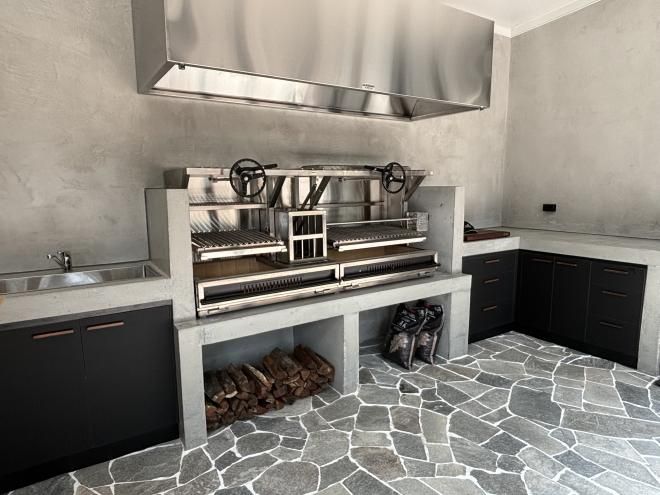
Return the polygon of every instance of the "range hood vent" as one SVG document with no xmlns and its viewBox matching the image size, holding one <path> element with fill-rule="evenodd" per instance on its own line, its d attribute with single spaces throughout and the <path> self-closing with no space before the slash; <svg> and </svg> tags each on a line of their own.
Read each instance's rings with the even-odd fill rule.
<svg viewBox="0 0 660 495">
<path fill-rule="evenodd" d="M 138 91 L 144 93 L 284 108 L 406 120 L 413 120 L 485 108 L 490 104 L 494 22 L 447 6 L 436 0 L 133 0 L 133 13 Z"/>
</svg>

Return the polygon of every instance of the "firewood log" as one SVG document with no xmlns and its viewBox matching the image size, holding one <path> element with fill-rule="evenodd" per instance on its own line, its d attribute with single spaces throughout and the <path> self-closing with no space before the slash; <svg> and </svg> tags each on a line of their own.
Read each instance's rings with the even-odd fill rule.
<svg viewBox="0 0 660 495">
<path fill-rule="evenodd" d="M 230 364 L 227 368 L 228 373 L 236 385 L 239 391 L 249 393 L 254 393 L 254 388 L 252 384 L 241 370 L 232 364 Z"/>
<path fill-rule="evenodd" d="M 285 371 L 289 377 L 296 376 L 302 368 L 299 363 L 293 360 L 292 358 L 279 348 L 275 348 L 270 355 L 277 363 L 279 368 Z"/>
<path fill-rule="evenodd" d="M 256 368 L 248 364 L 243 364 L 243 370 L 248 377 L 252 377 L 255 381 L 262 384 L 265 388 L 269 389 L 273 386 L 273 381 L 269 378 L 266 375 Z"/>
<path fill-rule="evenodd" d="M 288 376 L 286 372 L 279 367 L 277 362 L 270 354 L 264 357 L 262 362 L 267 371 L 268 371 L 275 380 L 283 380 Z"/>
<path fill-rule="evenodd" d="M 230 376 L 226 370 L 221 370 L 218 375 L 218 379 L 223 388 L 225 392 L 225 398 L 231 398 L 235 397 L 238 392 L 236 386 Z"/>
</svg>

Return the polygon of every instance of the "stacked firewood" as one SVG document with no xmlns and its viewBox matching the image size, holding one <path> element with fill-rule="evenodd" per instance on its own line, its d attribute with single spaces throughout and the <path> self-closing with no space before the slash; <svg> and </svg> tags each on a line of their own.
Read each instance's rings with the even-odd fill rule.
<svg viewBox="0 0 660 495">
<path fill-rule="evenodd" d="M 334 367 L 323 358 L 307 347 L 297 346 L 291 356 L 278 348 L 263 358 L 261 366 L 253 366 L 247 363 L 240 366 L 230 365 L 226 368 L 218 371 L 212 371 L 204 373 L 204 381 L 206 400 L 206 413 L 207 429 L 213 429 L 268 412 L 273 409 L 280 409 L 298 399 L 318 393 L 323 387 L 334 380 Z"/>
</svg>

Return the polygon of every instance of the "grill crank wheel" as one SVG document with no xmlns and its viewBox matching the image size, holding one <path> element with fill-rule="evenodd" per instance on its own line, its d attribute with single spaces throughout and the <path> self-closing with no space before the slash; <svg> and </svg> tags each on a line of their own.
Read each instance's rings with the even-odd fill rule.
<svg viewBox="0 0 660 495">
<path fill-rule="evenodd" d="M 229 181 L 232 188 L 238 195 L 244 198 L 251 198 L 260 194 L 264 189 L 266 185 L 266 169 L 276 168 L 277 164 L 262 165 L 253 159 L 245 158 L 234 163 L 230 170 Z M 250 184 L 254 185 L 250 193 Z"/>
<path fill-rule="evenodd" d="M 366 170 L 376 171 L 381 173 L 381 184 L 386 191 L 391 194 L 396 194 L 402 191 L 406 184 L 407 179 L 405 171 L 402 165 L 397 162 L 392 162 L 383 167 L 365 166 Z"/>
</svg>

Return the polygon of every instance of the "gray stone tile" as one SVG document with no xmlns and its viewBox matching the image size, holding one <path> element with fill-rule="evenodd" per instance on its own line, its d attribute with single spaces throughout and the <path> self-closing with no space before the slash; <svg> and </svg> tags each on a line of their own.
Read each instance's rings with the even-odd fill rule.
<svg viewBox="0 0 660 495">
<path fill-rule="evenodd" d="M 609 472 L 605 472 L 594 478 L 594 481 L 604 487 L 612 490 L 617 493 L 626 495 L 630 494 L 639 495 L 657 495 L 658 491 L 657 487 L 646 485 L 622 476 L 616 473 Z"/>
<path fill-rule="evenodd" d="M 555 377 L 557 377 L 579 381 L 583 381 L 585 378 L 585 373 L 583 367 L 566 364 L 561 363 L 556 369 L 555 372 Z"/>
<path fill-rule="evenodd" d="M 215 492 L 215 495 L 253 495 L 253 492 L 246 487 L 240 486 L 241 487 L 225 488 L 221 489 Z"/>
<path fill-rule="evenodd" d="M 646 408 L 650 407 L 650 402 L 649 393 L 647 389 L 621 382 L 616 382 L 616 389 L 622 400 Z"/>
<path fill-rule="evenodd" d="M 254 491 L 258 495 L 304 495 L 316 491 L 318 485 L 319 475 L 319 468 L 311 463 L 299 462 L 283 462 L 267 469 L 253 484 Z"/>
<path fill-rule="evenodd" d="M 479 444 L 484 442 L 491 438 L 499 432 L 499 429 L 482 420 L 473 417 L 461 411 L 457 411 L 449 417 L 449 432 L 450 432 Z"/>
<path fill-rule="evenodd" d="M 212 463 L 202 448 L 199 448 L 186 453 L 183 457 L 178 480 L 180 484 L 185 484 L 209 470 L 211 469 Z"/>
<path fill-rule="evenodd" d="M 423 436 L 426 442 L 433 443 L 448 443 L 447 430 L 447 417 L 422 408 L 420 415 Z"/>
<path fill-rule="evenodd" d="M 640 387 L 644 387 L 647 385 L 647 381 L 636 376 L 626 371 L 616 369 L 611 371 L 613 377 L 616 382 L 625 383 L 631 385 Z"/>
<path fill-rule="evenodd" d="M 75 482 L 73 478 L 67 474 L 65 474 L 13 491 L 11 495 L 73 495 Z"/>
<path fill-rule="evenodd" d="M 306 439 L 302 438 L 283 437 L 281 441 L 281 446 L 292 449 L 302 450 L 306 442 Z"/>
<path fill-rule="evenodd" d="M 445 382 L 460 381 L 465 380 L 465 377 L 462 376 L 447 370 L 441 367 L 432 365 L 427 365 L 422 367 L 419 371 L 422 374 L 439 381 Z"/>
<path fill-rule="evenodd" d="M 660 417 L 654 413 L 651 409 L 644 407 L 639 406 L 626 402 L 623 403 L 625 410 L 629 417 L 644 420 L 658 422 L 660 421 Z"/>
<path fill-rule="evenodd" d="M 473 481 L 468 479 L 450 478 L 444 478 L 426 479 L 423 481 L 437 492 L 442 495 L 483 495 L 484 493 Z"/>
<path fill-rule="evenodd" d="M 528 490 L 529 495 L 573 495 L 573 492 L 569 489 L 551 480 L 532 470 L 526 470 L 523 474 L 523 478 Z"/>
<path fill-rule="evenodd" d="M 524 363 L 530 356 L 529 354 L 525 353 L 513 348 L 501 352 L 493 355 L 492 358 L 498 360 L 509 361 L 519 363 Z"/>
<path fill-rule="evenodd" d="M 453 461 L 452 452 L 448 445 L 438 444 L 429 444 L 426 446 L 428 453 L 428 458 L 429 462 L 441 464 L 448 463 Z"/>
<path fill-rule="evenodd" d="M 440 477 L 453 477 L 464 476 L 467 471 L 466 467 L 462 464 L 456 463 L 435 464 L 436 468 L 435 476 Z"/>
<path fill-rule="evenodd" d="M 473 379 L 481 372 L 477 369 L 476 369 L 456 364 L 446 364 L 442 366 L 448 370 L 452 372 L 460 375 L 465 377 L 469 379 Z"/>
<path fill-rule="evenodd" d="M 612 438 L 604 436 L 596 435 L 584 432 L 575 432 L 576 437 L 579 444 L 595 448 L 607 452 L 613 452 L 620 456 L 639 462 L 643 462 L 642 458 L 637 452 L 626 440 L 619 438 Z"/>
<path fill-rule="evenodd" d="M 510 392 L 508 390 L 498 389 L 493 389 L 483 394 L 476 399 L 482 404 L 490 409 L 495 410 L 499 408 L 508 404 L 509 396 Z"/>
<path fill-rule="evenodd" d="M 229 427 L 233 433 L 237 438 L 253 432 L 257 429 L 255 427 L 252 423 L 245 421 L 237 421 Z"/>
<path fill-rule="evenodd" d="M 586 479 L 570 471 L 564 471 L 559 477 L 557 481 L 561 484 L 575 491 L 579 495 L 611 495 L 611 492 L 607 491 L 601 487 Z"/>
<path fill-rule="evenodd" d="M 267 432 L 255 432 L 244 436 L 238 439 L 236 443 L 237 452 L 242 456 L 247 456 L 267 451 L 273 449 L 279 445 L 280 441 L 280 436 Z"/>
<path fill-rule="evenodd" d="M 476 381 L 486 386 L 500 388 L 505 389 L 509 389 L 513 386 L 514 382 L 507 378 L 490 373 L 482 372 L 477 376 Z M 488 391 L 488 389 L 485 389 L 484 392 Z"/>
<path fill-rule="evenodd" d="M 436 380 L 432 379 L 427 376 L 417 373 L 405 373 L 401 375 L 402 380 L 404 380 L 417 387 L 421 389 L 432 388 L 436 387 Z"/>
<path fill-rule="evenodd" d="M 606 385 L 614 385 L 614 381 L 612 375 L 609 370 L 590 368 L 585 368 L 585 374 L 586 380 L 589 381 Z"/>
<path fill-rule="evenodd" d="M 299 460 L 302 454 L 300 450 L 289 449 L 281 446 L 276 448 L 269 453 L 280 460 L 287 461 Z"/>
<path fill-rule="evenodd" d="M 435 463 L 412 459 L 403 459 L 404 466 L 408 477 L 417 478 L 434 477 L 436 472 L 436 465 Z"/>
<path fill-rule="evenodd" d="M 509 455 L 515 455 L 527 445 L 505 432 L 501 432 L 482 445 L 486 448 L 494 452 Z"/>
<path fill-rule="evenodd" d="M 550 393 L 555 385 L 553 381 L 545 378 L 537 377 L 532 377 L 519 380 L 516 384 L 517 386 L 521 386 L 529 388 L 536 390 L 542 390 Z"/>
<path fill-rule="evenodd" d="M 399 391 L 403 394 L 418 394 L 421 390 L 416 386 L 412 384 L 405 380 L 401 380 L 399 384 Z"/>
<path fill-rule="evenodd" d="M 333 428 L 341 431 L 350 432 L 355 429 L 355 425 L 356 417 L 347 417 L 349 418 L 344 418 L 336 421 L 330 424 Z"/>
<path fill-rule="evenodd" d="M 604 471 L 605 469 L 592 463 L 593 462 L 588 461 L 581 456 L 570 450 L 556 456 L 555 459 L 562 464 L 567 467 L 572 471 L 588 478 L 592 477 Z"/>
<path fill-rule="evenodd" d="M 508 455 L 501 455 L 497 461 L 497 468 L 507 472 L 519 473 L 523 472 L 526 466 L 521 460 L 514 456 Z"/>
<path fill-rule="evenodd" d="M 616 389 L 611 386 L 587 381 L 584 388 L 583 399 L 591 403 L 603 406 L 615 408 L 622 408 L 623 406 Z"/>
<path fill-rule="evenodd" d="M 510 362 L 494 360 L 478 360 L 477 362 L 481 370 L 485 372 L 497 375 L 524 375 L 525 371 L 523 365 L 519 363 Z"/>
<path fill-rule="evenodd" d="M 474 468 L 492 471 L 496 470 L 497 455 L 488 449 L 464 439 L 455 437 L 450 437 L 450 445 L 456 462 L 461 463 Z"/>
<path fill-rule="evenodd" d="M 162 447 L 158 447 L 117 459 L 112 464 L 110 470 L 115 481 L 120 482 L 142 481 L 151 480 L 157 478 L 166 478 L 177 474 L 180 466 L 182 452 L 182 448 L 180 444 L 176 444 Z"/>
<path fill-rule="evenodd" d="M 548 373 L 552 374 L 554 370 L 557 365 L 556 361 L 554 357 L 550 360 L 545 360 L 535 356 L 531 356 L 525 361 L 524 365 L 525 369 L 528 373 L 534 375 L 533 371 L 540 371 L 544 373 Z"/>
<path fill-rule="evenodd" d="M 358 447 L 351 449 L 351 455 L 357 464 L 371 474 L 383 481 L 390 481 L 407 476 L 400 457 L 391 450 L 379 447 Z"/>
<path fill-rule="evenodd" d="M 218 471 L 222 471 L 239 460 L 240 459 L 233 451 L 228 451 L 217 459 L 215 462 L 215 467 Z"/>
<path fill-rule="evenodd" d="M 356 428 L 363 431 L 390 431 L 390 417 L 388 408 L 384 406 L 360 406 L 356 421 Z"/>
<path fill-rule="evenodd" d="M 533 447 L 527 447 L 520 452 L 518 456 L 528 467 L 551 479 L 564 469 L 563 465 L 548 456 L 539 450 Z"/>
<path fill-rule="evenodd" d="M 588 412 L 583 412 L 569 409 L 565 411 L 562 421 L 562 426 L 565 428 L 614 437 L 622 437 L 642 439 L 648 439 L 659 435 L 660 429 L 659 424 L 640 420 L 623 418 Z"/>
<path fill-rule="evenodd" d="M 571 361 L 570 364 L 580 366 L 592 368 L 598 368 L 606 370 L 610 370 L 614 368 L 614 363 L 610 361 L 601 358 L 590 356 L 585 356 L 578 358 Z"/>
<path fill-rule="evenodd" d="M 478 470 L 473 470 L 471 474 L 477 481 L 481 488 L 488 493 L 496 495 L 527 495 L 527 491 L 523 482 L 519 475 L 506 473 L 501 473 L 493 474 Z"/>
<path fill-rule="evenodd" d="M 390 408 L 390 414 L 393 428 L 397 430 L 417 434 L 421 433 L 420 420 L 420 409 L 410 407 L 398 406 Z"/>
<path fill-rule="evenodd" d="M 177 483 L 175 478 L 170 478 L 169 479 L 142 481 L 138 482 L 118 483 L 114 483 L 114 495 L 153 495 L 159 493 L 161 493 L 176 487 Z M 53 495 L 55 495 L 55 493 L 64 495 L 67 492 L 54 492 Z M 40 495 L 43 495 L 49 492 L 36 492 Z M 25 495 L 21 493 L 20 495 Z"/>
<path fill-rule="evenodd" d="M 225 487 L 234 487 L 243 485 L 253 480 L 263 473 L 266 469 L 277 462 L 276 458 L 268 454 L 260 454 L 255 456 L 242 459 L 226 469 L 222 476 Z"/>
<path fill-rule="evenodd" d="M 84 468 L 74 472 L 74 477 L 83 485 L 90 488 L 94 488 L 113 483 L 112 479 L 109 472 L 109 462 L 105 462 Z"/>
<path fill-rule="evenodd" d="M 652 485 L 660 487 L 660 485 L 653 475 L 645 466 L 641 464 L 623 457 L 616 456 L 610 453 L 594 449 L 590 447 L 578 445 L 574 448 L 576 452 L 586 459 L 602 467 L 621 474 L 630 478 Z"/>
<path fill-rule="evenodd" d="M 350 395 L 337 400 L 331 404 L 316 410 L 325 420 L 330 422 L 350 416 L 356 415 L 361 404 L 359 399 L 355 395 Z"/>
<path fill-rule="evenodd" d="M 374 477 L 361 470 L 356 472 L 343 482 L 344 486 L 354 495 L 396 495 L 396 492 L 386 485 Z"/>
<path fill-rule="evenodd" d="M 455 405 L 466 402 L 471 400 L 471 396 L 470 396 L 454 387 L 448 384 L 438 382 L 436 390 L 437 395 L 445 401 L 450 404 Z"/>
<path fill-rule="evenodd" d="M 473 398 L 477 397 L 492 389 L 492 387 L 481 383 L 477 381 L 462 381 L 452 383 L 452 387 L 453 386 Z"/>
<path fill-rule="evenodd" d="M 582 391 L 578 389 L 570 388 L 557 385 L 554 389 L 552 397 L 552 400 L 556 402 L 573 406 L 580 408 L 582 407 Z"/>
<path fill-rule="evenodd" d="M 419 408 L 421 407 L 422 401 L 420 397 L 417 395 L 405 394 L 401 396 L 400 401 L 401 405 L 402 405 Z"/>
<path fill-rule="evenodd" d="M 554 438 L 555 438 L 563 443 L 569 447 L 575 445 L 576 441 L 574 433 L 570 430 L 559 428 L 554 430 L 549 434 Z"/>
<path fill-rule="evenodd" d="M 514 414 L 529 419 L 541 421 L 545 423 L 558 426 L 561 420 L 562 412 L 561 408 L 552 400 L 550 393 L 541 391 L 534 390 L 523 387 L 514 386 L 511 392 L 511 397 L 509 403 L 509 410 Z"/>
<path fill-rule="evenodd" d="M 654 441 L 640 440 L 629 440 L 628 443 L 636 450 L 641 454 L 647 456 L 651 456 L 660 457 L 660 444 Z"/>
<path fill-rule="evenodd" d="M 501 407 L 493 412 L 481 417 L 481 419 L 488 422 L 492 424 L 497 424 L 503 420 L 511 416 L 506 407 Z"/>
<path fill-rule="evenodd" d="M 166 492 L 166 495 L 213 495 L 217 489 L 220 488 L 221 482 L 217 471 L 214 469 L 199 476 L 186 484 Z"/>
<path fill-rule="evenodd" d="M 359 384 L 372 384 L 376 383 L 375 380 L 374 376 L 372 374 L 369 369 L 363 367 L 359 369 Z"/>
<path fill-rule="evenodd" d="M 297 438 L 305 438 L 307 433 L 302 426 L 299 420 L 292 420 L 282 417 L 277 418 L 257 417 L 252 420 L 257 428 L 258 430 L 277 434 L 281 436 L 285 436 Z M 352 398 L 356 400 L 352 395 L 346 398 L 348 399 Z M 335 404 L 325 407 L 334 407 L 336 403 Z M 323 408 L 318 411 L 321 411 L 325 408 Z"/>
<path fill-rule="evenodd" d="M 576 389 L 583 390 L 585 386 L 585 382 L 583 381 L 569 379 L 561 377 L 555 376 L 553 379 L 556 385 Z"/>
<path fill-rule="evenodd" d="M 484 349 L 492 351 L 493 353 L 500 352 L 507 350 L 509 347 L 496 342 L 496 340 L 490 339 L 479 341 L 479 345 Z"/>
<path fill-rule="evenodd" d="M 310 434 L 306 445 L 303 451 L 302 461 L 312 462 L 320 466 L 334 461 L 348 453 L 349 447 L 349 436 L 347 433 L 335 430 L 327 430 L 312 433 Z"/>
<path fill-rule="evenodd" d="M 386 447 L 391 446 L 391 442 L 386 433 L 380 432 L 365 432 L 358 430 L 353 430 L 351 437 L 351 444 L 353 447 L 366 446 L 384 446 Z"/>
<path fill-rule="evenodd" d="M 483 405 L 475 399 L 470 401 L 456 406 L 463 411 L 473 416 L 477 417 L 485 415 L 493 411 L 492 410 Z"/>
<path fill-rule="evenodd" d="M 371 370 L 372 375 L 375 379 L 375 383 L 378 384 L 388 386 L 393 386 L 397 385 L 399 381 L 399 377 L 395 375 L 377 370 Z"/>
<path fill-rule="evenodd" d="M 456 408 L 443 401 L 433 401 L 431 402 L 427 401 L 423 401 L 421 407 L 424 409 L 435 412 L 440 414 L 447 415 L 451 414 Z"/>
<path fill-rule="evenodd" d="M 335 484 L 327 488 L 320 492 L 319 493 L 318 495 L 350 495 L 350 493 L 343 485 L 339 484 Z"/>
<path fill-rule="evenodd" d="M 616 409 L 587 402 L 583 402 L 582 408 L 587 412 L 591 412 L 601 414 L 616 416 L 628 417 L 628 414 L 624 408 Z"/>
<path fill-rule="evenodd" d="M 390 485 L 402 495 L 437 495 L 437 492 L 433 490 L 422 482 L 418 480 L 412 479 L 402 479 L 397 481 L 391 482 Z"/>
<path fill-rule="evenodd" d="M 361 385 L 358 394 L 359 399 L 368 404 L 391 405 L 399 404 L 399 393 L 398 389 L 394 388 L 383 387 L 378 385 L 368 384 L 364 385 Z"/>
<path fill-rule="evenodd" d="M 311 411 L 301 416 L 301 421 L 305 429 L 310 433 L 315 431 L 319 431 L 333 428 L 315 411 Z"/>
<path fill-rule="evenodd" d="M 561 443 L 550 436 L 549 431 L 525 419 L 514 416 L 503 421 L 499 425 L 501 429 L 537 448 L 545 453 L 549 455 L 554 455 L 565 450 L 565 446 Z"/>
<path fill-rule="evenodd" d="M 320 479 L 319 490 L 322 490 L 327 487 L 343 480 L 356 471 L 359 467 L 347 456 L 345 456 L 330 464 L 328 464 L 320 468 Z"/>
<path fill-rule="evenodd" d="M 406 433 L 395 431 L 391 435 L 395 450 L 399 455 L 416 459 L 427 460 L 426 453 L 422 437 Z"/>
</svg>

